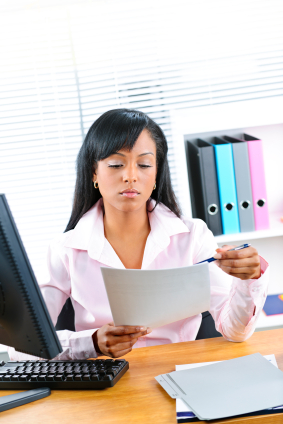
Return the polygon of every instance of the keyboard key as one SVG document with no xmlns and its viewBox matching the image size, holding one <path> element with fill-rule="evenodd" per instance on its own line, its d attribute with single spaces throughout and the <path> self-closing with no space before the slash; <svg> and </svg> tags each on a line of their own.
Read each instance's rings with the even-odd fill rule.
<svg viewBox="0 0 283 424">
<path fill-rule="evenodd" d="M 66 381 L 73 381 L 73 374 L 68 374 L 66 377 Z"/>
<path fill-rule="evenodd" d="M 109 381 L 113 380 L 113 379 L 112 375 L 108 374 L 106 376 L 105 374 L 102 378 L 102 380 L 104 380 L 105 382 L 105 380 Z"/>
<path fill-rule="evenodd" d="M 31 381 L 38 381 L 38 375 L 31 375 L 30 380 Z"/>
<path fill-rule="evenodd" d="M 118 359 L 120 360 L 115 360 L 115 363 L 121 363 L 125 365 L 127 361 L 124 359 Z"/>
<path fill-rule="evenodd" d="M 82 380 L 85 381 L 90 381 L 90 375 L 88 374 L 83 374 Z"/>
<path fill-rule="evenodd" d="M 54 381 L 54 379 L 55 375 L 53 374 L 48 374 L 46 378 L 46 381 Z"/>
<path fill-rule="evenodd" d="M 19 381 L 19 378 L 20 376 L 16 374 L 14 374 L 11 379 L 11 381 Z"/>
<path fill-rule="evenodd" d="M 106 359 L 104 363 L 106 365 L 110 364 L 110 365 L 114 364 L 115 361 L 112 359 Z"/>
<path fill-rule="evenodd" d="M 91 374 L 91 380 L 94 381 L 99 381 L 99 375 L 97 374 Z"/>
<path fill-rule="evenodd" d="M 6 375 L 3 377 L 3 381 L 10 381 L 11 380 L 11 376 L 10 375 Z"/>
<path fill-rule="evenodd" d="M 44 375 L 40 374 L 38 377 L 38 381 L 46 381 L 46 375 Z"/>
<path fill-rule="evenodd" d="M 62 375 L 64 374 L 57 374 L 55 377 L 55 381 L 62 381 L 64 376 Z"/>
<path fill-rule="evenodd" d="M 74 378 L 75 381 L 81 381 L 82 379 L 82 375 L 80 374 L 76 374 Z"/>
<path fill-rule="evenodd" d="M 24 375 L 24 374 L 20 376 L 19 375 L 19 380 L 22 381 L 27 381 L 28 377 L 28 375 Z"/>
<path fill-rule="evenodd" d="M 115 360 L 115 365 L 118 365 L 120 368 L 121 369 L 125 366 L 126 362 L 125 360 Z"/>
</svg>

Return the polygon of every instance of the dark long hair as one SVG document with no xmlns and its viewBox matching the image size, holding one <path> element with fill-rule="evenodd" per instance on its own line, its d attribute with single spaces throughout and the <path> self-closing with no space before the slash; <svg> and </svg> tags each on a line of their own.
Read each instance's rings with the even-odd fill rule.
<svg viewBox="0 0 283 424">
<path fill-rule="evenodd" d="M 94 170 L 96 169 L 97 162 L 106 158 L 124 148 L 131 150 L 142 131 L 146 129 L 156 144 L 157 160 L 157 165 L 156 188 L 151 194 L 151 198 L 156 200 L 156 205 L 161 202 L 170 209 L 176 216 L 181 217 L 181 211 L 172 187 L 168 162 L 167 157 L 168 146 L 164 133 L 158 125 L 144 113 L 139 111 L 128 109 L 115 109 L 107 112 L 102 115 L 93 123 L 88 132 L 82 145 L 77 158 L 77 175 L 73 205 L 71 216 L 65 232 L 74 228 L 80 219 L 101 197 L 100 191 L 94 188 L 92 179 Z"/>
</svg>

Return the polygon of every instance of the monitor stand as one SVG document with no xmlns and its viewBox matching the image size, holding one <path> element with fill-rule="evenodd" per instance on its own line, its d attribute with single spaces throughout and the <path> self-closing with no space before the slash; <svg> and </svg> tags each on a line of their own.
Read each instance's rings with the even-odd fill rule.
<svg viewBox="0 0 283 424">
<path fill-rule="evenodd" d="M 38 388 L 10 395 L 8 395 L 0 397 L 0 412 L 19 406 L 26 404 L 45 397 L 50 396 L 51 392 L 50 388 L 42 387 L 44 388 Z"/>
</svg>

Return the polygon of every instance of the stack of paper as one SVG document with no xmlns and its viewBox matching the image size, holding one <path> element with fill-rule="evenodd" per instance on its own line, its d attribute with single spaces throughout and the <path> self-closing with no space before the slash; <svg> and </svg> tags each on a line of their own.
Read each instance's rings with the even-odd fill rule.
<svg viewBox="0 0 283 424">
<path fill-rule="evenodd" d="M 191 421 L 195 421 L 197 416 L 199 420 L 209 420 L 254 413 L 258 410 L 260 415 L 265 409 L 280 407 L 283 403 L 283 373 L 271 362 L 258 353 L 234 359 L 211 364 L 198 364 L 195 368 L 180 370 L 167 374 L 163 374 L 156 377 L 157 380 L 172 398 L 181 399 L 187 407 L 186 415 L 182 417 L 177 417 L 179 422 Z M 196 417 L 191 416 L 190 412 L 194 413 Z M 273 409 L 267 412 L 272 413 Z"/>
</svg>

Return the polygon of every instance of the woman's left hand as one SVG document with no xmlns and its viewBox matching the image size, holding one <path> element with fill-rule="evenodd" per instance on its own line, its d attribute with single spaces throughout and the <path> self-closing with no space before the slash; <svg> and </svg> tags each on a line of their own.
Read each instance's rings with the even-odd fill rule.
<svg viewBox="0 0 283 424">
<path fill-rule="evenodd" d="M 216 249 L 217 254 L 213 257 L 217 259 L 216 263 L 223 271 L 232 276 L 239 278 L 243 280 L 252 279 L 257 279 L 261 276 L 261 272 L 260 259 L 257 250 L 251 246 L 240 250 L 227 251 L 237 246 L 224 245 L 220 248 Z"/>
</svg>

